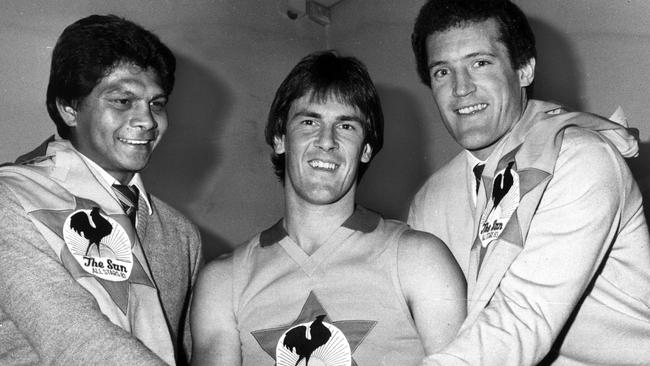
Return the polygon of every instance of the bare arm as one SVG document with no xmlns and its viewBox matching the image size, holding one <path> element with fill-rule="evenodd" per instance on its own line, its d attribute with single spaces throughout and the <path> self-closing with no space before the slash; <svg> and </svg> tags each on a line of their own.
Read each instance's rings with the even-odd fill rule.
<svg viewBox="0 0 650 366">
<path fill-rule="evenodd" d="M 225 365 L 240 366 L 242 361 L 240 339 L 234 312 L 232 296 L 232 256 L 208 263 L 201 272 L 194 290 L 190 314 L 193 347 L 191 364 L 195 366 L 200 365 Z"/>
<path fill-rule="evenodd" d="M 399 245 L 398 258 L 398 272 L 403 292 L 421 338 L 426 354 L 431 354 L 447 345 L 456 334 L 466 315 L 466 284 L 463 274 L 451 253 L 442 241 L 430 234 L 418 231 L 410 230 L 402 235 Z"/>
</svg>

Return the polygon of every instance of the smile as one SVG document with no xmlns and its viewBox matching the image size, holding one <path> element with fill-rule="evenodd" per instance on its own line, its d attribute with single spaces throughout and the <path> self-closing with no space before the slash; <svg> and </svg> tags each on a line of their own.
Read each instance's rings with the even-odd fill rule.
<svg viewBox="0 0 650 366">
<path fill-rule="evenodd" d="M 124 143 L 131 145 L 145 145 L 150 143 L 154 141 L 153 139 L 132 139 L 118 138 L 118 140 Z"/>
<path fill-rule="evenodd" d="M 484 103 L 481 103 L 473 105 L 457 109 L 456 110 L 457 113 L 463 115 L 468 115 L 476 113 L 483 110 L 487 108 L 488 104 Z"/>
<path fill-rule="evenodd" d="M 332 171 L 338 168 L 339 165 L 334 163 L 322 161 L 323 160 L 310 160 L 308 163 L 312 168 L 325 170 Z"/>
</svg>

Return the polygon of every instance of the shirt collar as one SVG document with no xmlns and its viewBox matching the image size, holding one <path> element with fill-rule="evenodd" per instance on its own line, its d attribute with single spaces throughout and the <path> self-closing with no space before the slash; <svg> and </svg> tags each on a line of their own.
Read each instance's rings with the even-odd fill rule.
<svg viewBox="0 0 650 366">
<path fill-rule="evenodd" d="M 379 223 L 380 219 L 380 215 L 372 211 L 366 209 L 360 206 L 356 206 L 355 210 L 351 216 L 342 224 L 342 226 L 355 231 L 359 231 L 365 233 L 369 233 L 375 230 Z M 283 224 L 283 218 L 270 228 L 262 232 L 259 240 L 261 247 L 266 247 L 276 243 L 288 236 Z"/>
<path fill-rule="evenodd" d="M 98 175 L 106 183 L 110 186 L 114 184 L 122 184 L 97 164 L 77 150 L 79 154 L 86 163 L 88 167 Z M 150 216 L 153 212 L 146 190 L 145 190 L 143 182 L 139 173 L 135 173 L 128 185 L 134 185 L 138 188 L 139 192 L 139 200 L 144 201 L 147 207 L 147 211 Z M 111 188 L 110 193 L 117 199 L 112 189 Z"/>
<path fill-rule="evenodd" d="M 487 161 L 483 161 L 474 156 L 469 150 L 465 150 L 470 168 L 472 168 L 478 164 L 485 164 L 486 162 Z"/>
</svg>

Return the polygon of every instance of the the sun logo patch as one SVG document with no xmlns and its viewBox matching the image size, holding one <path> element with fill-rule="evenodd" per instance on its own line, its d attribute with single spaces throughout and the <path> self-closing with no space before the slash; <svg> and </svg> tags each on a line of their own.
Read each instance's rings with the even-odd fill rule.
<svg viewBox="0 0 650 366">
<path fill-rule="evenodd" d="M 488 246 L 492 241 L 498 238 L 518 206 L 520 198 L 520 191 L 519 176 L 513 167 L 514 162 L 509 162 L 507 167 L 495 175 L 491 197 L 485 210 L 481 216 L 479 230 L 479 237 L 484 248 Z"/>
<path fill-rule="evenodd" d="M 333 325 L 322 321 L 327 315 L 318 315 L 314 321 L 305 323 L 299 324 L 287 330 L 280 338 L 277 344 L 276 351 L 276 366 L 350 366 L 352 361 L 351 351 L 350 346 L 345 336 L 338 328 Z"/>
<path fill-rule="evenodd" d="M 133 261 L 129 237 L 121 225 L 108 216 L 101 213 L 99 207 L 94 207 L 90 210 L 78 210 L 69 215 L 64 222 L 63 233 L 64 240 L 70 252 L 81 267 L 88 273 L 108 281 L 125 281 L 130 277 Z"/>
</svg>

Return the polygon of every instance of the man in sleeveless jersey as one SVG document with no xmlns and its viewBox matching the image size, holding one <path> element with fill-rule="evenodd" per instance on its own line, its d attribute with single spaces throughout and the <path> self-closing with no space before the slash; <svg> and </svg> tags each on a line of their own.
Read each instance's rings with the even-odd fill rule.
<svg viewBox="0 0 650 366">
<path fill-rule="evenodd" d="M 116 16 L 93 15 L 77 21 L 64 30 L 53 49 L 50 79 L 47 92 L 47 109 L 57 128 L 60 138 L 51 138 L 33 151 L 0 169 L 0 364 L 112 365 L 186 365 L 190 346 L 188 312 L 190 289 L 195 280 L 201 260 L 199 232 L 184 216 L 147 192 L 138 172 L 144 168 L 167 127 L 166 104 L 174 84 L 175 59 L 172 53 L 155 35 L 132 22 Z"/>
<path fill-rule="evenodd" d="M 457 264 L 442 242 L 429 234 L 411 230 L 404 223 L 384 219 L 375 213 L 355 204 L 355 191 L 362 172 L 382 147 L 383 117 L 377 92 L 364 66 L 356 58 L 340 56 L 332 52 L 310 54 L 297 64 L 278 89 L 270 111 L 266 131 L 266 140 L 273 149 L 272 159 L 276 173 L 284 185 L 285 215 L 277 224 L 255 236 L 229 256 L 209 263 L 199 276 L 191 311 L 191 326 L 194 339 L 192 365 L 294 366 L 299 365 L 417 365 L 425 355 L 442 348 L 455 334 L 465 314 L 465 284 Z"/>
<path fill-rule="evenodd" d="M 524 13 L 509 0 L 430 0 L 423 6 L 415 24 L 412 39 L 420 78 L 430 89 L 446 129 L 464 150 L 431 176 L 413 199 L 408 222 L 416 229 L 432 233 L 446 242 L 468 278 L 468 315 L 456 339 L 438 353 L 427 358 L 424 365 L 649 365 L 650 357 L 650 244 L 640 191 L 623 158 L 637 154 L 637 142 L 622 125 L 591 114 L 567 111 L 557 104 L 530 99 L 529 89 L 535 77 L 535 38 Z"/>
</svg>

